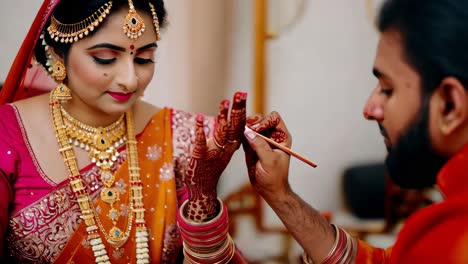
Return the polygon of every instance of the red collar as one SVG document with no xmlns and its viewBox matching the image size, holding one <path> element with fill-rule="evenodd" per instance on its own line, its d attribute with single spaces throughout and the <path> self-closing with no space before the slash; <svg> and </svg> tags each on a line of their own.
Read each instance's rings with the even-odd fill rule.
<svg viewBox="0 0 468 264">
<path fill-rule="evenodd" d="M 458 194 L 465 193 L 468 191 L 468 144 L 467 144 L 452 157 L 449 160 L 442 168 L 439 172 L 437 178 L 437 184 L 441 192 L 445 198 L 448 198 Z"/>
</svg>

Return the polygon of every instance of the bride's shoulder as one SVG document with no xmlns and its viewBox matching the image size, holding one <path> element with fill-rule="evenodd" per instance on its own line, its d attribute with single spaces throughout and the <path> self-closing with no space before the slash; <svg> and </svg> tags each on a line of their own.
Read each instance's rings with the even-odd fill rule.
<svg viewBox="0 0 468 264">
<path fill-rule="evenodd" d="M 137 134 L 141 132 L 143 130 L 153 117 L 155 115 L 160 111 L 163 109 L 159 107 L 147 102 L 142 100 L 138 100 L 135 104 L 133 110 L 135 123 L 135 127 Z"/>
<path fill-rule="evenodd" d="M 38 114 L 42 114 L 46 113 L 48 116 L 49 110 L 49 94 L 42 94 L 44 95 L 40 95 L 17 101 L 13 102 L 12 105 L 14 105 L 17 110 L 21 113 L 34 115 Z M 34 108 L 34 111 L 30 111 L 33 110 Z"/>
</svg>

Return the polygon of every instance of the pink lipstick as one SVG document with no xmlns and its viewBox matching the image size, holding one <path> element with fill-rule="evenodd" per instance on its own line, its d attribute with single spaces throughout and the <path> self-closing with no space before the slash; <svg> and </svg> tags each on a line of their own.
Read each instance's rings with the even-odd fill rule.
<svg viewBox="0 0 468 264">
<path fill-rule="evenodd" d="M 110 96 L 114 98 L 116 101 L 121 102 L 125 102 L 129 100 L 132 97 L 133 93 L 128 93 L 112 92 L 108 92 Z"/>
</svg>

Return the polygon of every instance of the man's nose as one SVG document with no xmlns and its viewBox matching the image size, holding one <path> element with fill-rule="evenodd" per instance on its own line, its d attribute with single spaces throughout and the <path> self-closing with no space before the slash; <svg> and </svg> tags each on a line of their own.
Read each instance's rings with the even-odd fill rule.
<svg viewBox="0 0 468 264">
<path fill-rule="evenodd" d="M 363 112 L 364 117 L 368 120 L 374 120 L 380 122 L 384 121 L 383 100 L 382 95 L 381 97 L 379 93 L 380 87 L 378 86 L 376 87 L 375 87 L 365 104 Z"/>
</svg>

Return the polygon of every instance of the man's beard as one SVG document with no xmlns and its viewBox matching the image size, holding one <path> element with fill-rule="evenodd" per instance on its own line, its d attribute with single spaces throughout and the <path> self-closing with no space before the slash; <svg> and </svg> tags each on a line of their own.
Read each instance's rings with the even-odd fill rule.
<svg viewBox="0 0 468 264">
<path fill-rule="evenodd" d="M 411 125 L 405 133 L 400 136 L 395 144 L 387 148 L 389 152 L 385 162 L 388 170 L 389 175 L 394 182 L 402 188 L 411 189 L 420 189 L 433 186 L 436 182 L 438 172 L 448 159 L 438 154 L 434 151 L 430 141 L 429 130 L 429 109 L 428 104 L 423 103 L 419 116 L 415 122 Z M 383 134 L 386 134 L 384 128 L 379 124 Z"/>
</svg>

